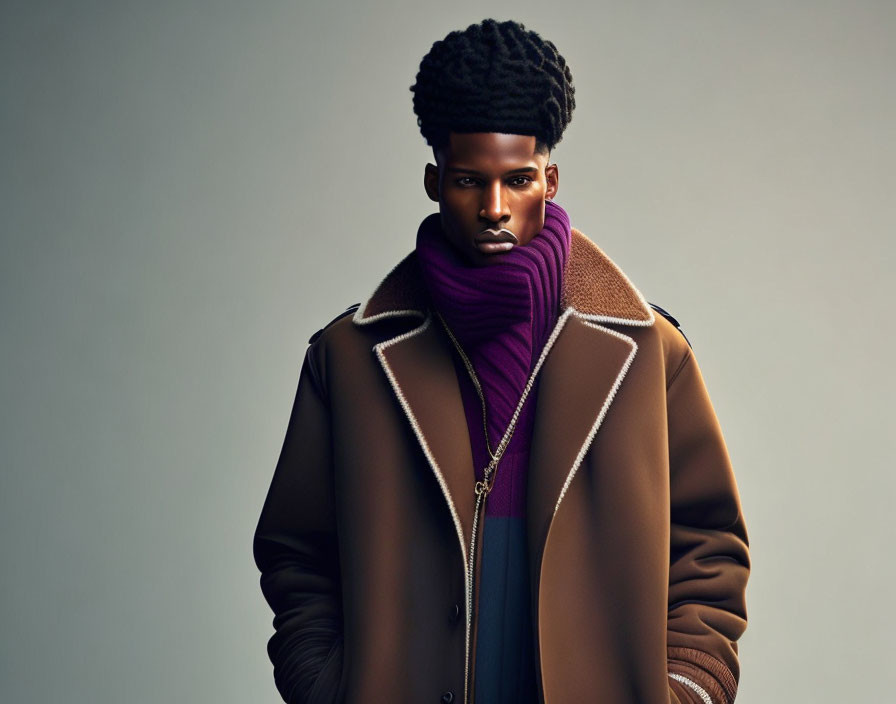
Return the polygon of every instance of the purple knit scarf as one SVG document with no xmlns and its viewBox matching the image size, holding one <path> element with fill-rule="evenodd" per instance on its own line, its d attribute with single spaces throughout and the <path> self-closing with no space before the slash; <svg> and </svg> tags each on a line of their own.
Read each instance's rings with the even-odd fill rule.
<svg viewBox="0 0 896 704">
<path fill-rule="evenodd" d="M 565 210 L 551 200 L 545 203 L 545 221 L 543 229 L 526 246 L 516 246 L 504 255 L 500 263 L 476 268 L 465 262 L 443 234 L 438 213 L 434 213 L 423 220 L 418 230 L 416 248 L 424 279 L 435 308 L 439 311 L 469 358 L 482 386 L 487 408 L 489 438 L 493 448 L 498 444 L 509 423 L 530 374 L 556 322 L 559 311 L 563 277 L 571 242 L 570 220 Z"/>
</svg>

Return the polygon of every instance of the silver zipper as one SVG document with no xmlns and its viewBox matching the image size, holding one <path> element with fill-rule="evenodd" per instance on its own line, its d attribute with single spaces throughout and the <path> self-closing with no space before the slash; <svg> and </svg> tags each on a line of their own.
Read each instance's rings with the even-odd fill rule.
<svg viewBox="0 0 896 704">
<path fill-rule="evenodd" d="M 464 700 L 465 704 L 468 702 L 471 659 L 471 637 L 473 584 L 476 559 L 475 551 L 479 513 L 484 493 L 477 493 L 471 535 L 471 544 L 469 554 L 469 566 L 467 571 L 466 588 L 466 610 L 467 614 L 466 625 L 466 634 Z"/>
<path fill-rule="evenodd" d="M 477 481 L 475 485 L 476 501 L 471 532 L 470 557 L 470 566 L 467 581 L 467 648 L 466 656 L 465 689 L 464 701 L 467 702 L 469 686 L 469 673 L 471 665 L 471 653 L 472 635 L 471 631 L 472 615 L 472 598 L 474 590 L 474 579 L 476 563 L 476 555 L 475 551 L 478 534 L 479 515 L 483 504 L 493 484 L 485 481 Z"/>
</svg>

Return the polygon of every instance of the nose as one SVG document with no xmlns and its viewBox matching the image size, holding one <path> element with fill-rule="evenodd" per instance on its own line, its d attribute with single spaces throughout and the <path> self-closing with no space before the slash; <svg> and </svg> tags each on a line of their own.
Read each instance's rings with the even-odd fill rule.
<svg viewBox="0 0 896 704">
<path fill-rule="evenodd" d="M 502 221 L 508 219 L 510 215 L 509 206 L 504 196 L 502 184 L 498 181 L 484 188 L 479 216 L 483 219 L 493 223 L 497 223 Z"/>
</svg>

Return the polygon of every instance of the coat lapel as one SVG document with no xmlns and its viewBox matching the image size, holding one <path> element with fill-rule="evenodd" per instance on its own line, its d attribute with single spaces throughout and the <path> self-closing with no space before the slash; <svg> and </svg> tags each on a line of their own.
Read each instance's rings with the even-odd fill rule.
<svg viewBox="0 0 896 704">
<path fill-rule="evenodd" d="M 533 575 L 538 575 L 541 556 L 550 524 L 621 383 L 636 353 L 637 345 L 630 337 L 593 323 L 568 308 L 557 325 L 564 324 L 541 369 L 530 453 L 527 504 L 527 519 L 529 550 Z"/>
<path fill-rule="evenodd" d="M 454 522 L 465 564 L 467 560 L 467 547 L 471 537 L 474 508 L 473 489 L 475 478 L 467 423 L 450 350 L 431 316 L 427 316 L 422 324 L 410 331 L 377 344 L 374 349 L 444 494 Z"/>
<path fill-rule="evenodd" d="M 655 320 L 649 305 L 620 269 L 585 235 L 573 228 L 572 244 L 563 283 L 562 311 L 533 372 L 538 375 L 538 394 L 530 457 L 527 515 L 533 569 L 537 569 L 549 525 L 637 352 L 633 338 L 601 324 L 651 326 Z M 414 328 L 376 344 L 374 349 L 449 505 L 465 562 L 472 527 L 474 473 L 466 419 L 450 351 L 450 343 L 433 320 L 415 251 L 410 253 L 385 277 L 367 301 L 358 308 L 353 319 L 356 325 L 368 325 L 387 318 L 406 317 L 421 320 Z"/>
</svg>

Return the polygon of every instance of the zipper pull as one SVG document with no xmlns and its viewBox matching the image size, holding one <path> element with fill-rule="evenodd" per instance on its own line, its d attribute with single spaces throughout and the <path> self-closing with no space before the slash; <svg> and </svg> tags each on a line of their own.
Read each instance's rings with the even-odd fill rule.
<svg viewBox="0 0 896 704">
<path fill-rule="evenodd" d="M 493 481 L 479 480 L 475 484 L 474 491 L 477 496 L 482 495 L 487 496 L 492 489 Z"/>
</svg>

